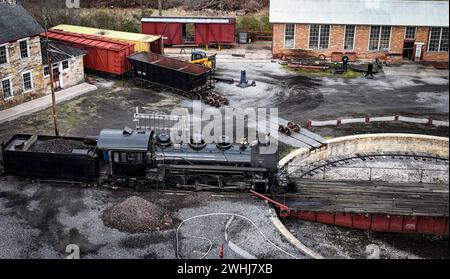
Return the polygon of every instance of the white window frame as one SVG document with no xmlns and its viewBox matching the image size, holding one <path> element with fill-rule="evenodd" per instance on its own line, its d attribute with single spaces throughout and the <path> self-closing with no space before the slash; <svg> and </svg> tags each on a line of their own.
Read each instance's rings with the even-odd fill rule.
<svg viewBox="0 0 450 279">
<path fill-rule="evenodd" d="M 7 43 L 3 44 L 0 44 L 0 47 L 5 47 L 6 55 L 6 63 L 2 64 L 0 64 L 0 66 L 4 65 L 8 65 L 10 63 L 9 52 L 9 44 Z"/>
<path fill-rule="evenodd" d="M 374 26 L 379 26 L 380 28 L 378 40 L 378 45 L 377 50 L 370 50 L 370 44 L 372 29 L 374 25 L 372 25 L 370 26 L 368 42 L 367 48 L 369 52 L 381 52 L 385 50 L 380 49 L 381 41 L 381 36 L 383 28 L 381 27 L 385 26 L 387 26 L 389 25 L 376 25 Z M 388 50 L 389 52 L 391 48 L 392 36 L 392 26 L 389 26 L 390 28 L 390 34 L 389 41 Z"/>
<path fill-rule="evenodd" d="M 3 79 L 0 81 L 2 82 L 6 80 L 9 80 L 11 95 L 11 96 L 5 98 L 3 95 L 3 85 L 1 82 L 1 85 L 0 83 L 1 87 L 2 92 L 1 90 L 3 100 L 8 100 L 14 97 L 14 92 L 13 88 L 12 77 L 8 77 Z"/>
<path fill-rule="evenodd" d="M 416 40 L 417 34 L 417 26 L 405 26 L 404 40 Z M 414 27 L 415 31 L 415 34 L 414 39 L 406 38 L 407 32 L 408 27 Z"/>
<path fill-rule="evenodd" d="M 443 29 L 449 27 L 430 27 L 429 31 L 428 44 L 427 48 L 427 52 L 437 53 L 438 52 L 449 52 L 448 50 L 446 51 L 442 51 L 441 48 L 442 41 Z M 430 51 L 430 44 L 431 38 L 432 28 L 439 28 L 440 30 L 440 35 L 439 39 L 438 50 L 434 50 Z"/>
<path fill-rule="evenodd" d="M 50 69 L 49 65 L 44 65 L 43 68 L 43 74 L 44 78 L 49 78 L 50 76 Z M 45 74 L 45 70 L 46 66 L 49 70 L 49 74 L 47 75 Z"/>
<path fill-rule="evenodd" d="M 284 49 L 295 49 L 296 41 L 296 36 L 297 24 L 293 23 L 288 23 L 284 24 L 283 41 L 283 45 Z M 286 45 L 286 28 L 287 24 L 293 24 L 294 26 L 294 32 L 293 43 L 293 47 L 291 48 L 287 48 Z"/>
<path fill-rule="evenodd" d="M 313 50 L 322 51 L 331 49 L 330 48 L 331 38 L 332 33 L 332 29 L 333 25 L 329 24 L 309 24 L 308 43 L 308 48 L 306 49 Z M 318 39 L 317 44 L 318 42 L 318 48 L 310 48 L 310 43 L 311 29 L 312 25 L 319 25 Z M 320 45 L 322 26 L 329 26 L 328 43 L 328 44 L 327 48 L 321 48 Z"/>
<path fill-rule="evenodd" d="M 19 58 L 22 60 L 27 59 L 31 57 L 30 49 L 30 45 L 29 40 L 31 38 L 23 38 L 25 39 L 21 39 L 16 42 L 18 42 L 19 52 Z M 26 57 L 22 57 L 21 49 L 20 44 L 22 42 L 25 41 L 27 42 L 27 52 L 28 56 Z"/>
<path fill-rule="evenodd" d="M 356 38 L 357 26 L 355 25 L 351 25 L 352 24 L 348 25 L 345 25 L 344 34 L 344 38 L 343 42 L 342 49 L 348 51 L 353 51 L 355 50 L 355 46 Z M 345 49 L 345 42 L 346 36 L 347 26 L 354 26 L 354 33 L 352 49 Z"/>
<path fill-rule="evenodd" d="M 22 85 L 24 93 L 32 92 L 34 89 L 33 72 L 33 70 L 29 70 L 29 71 L 22 72 Z M 29 73 L 30 75 L 31 89 L 25 89 L 25 82 L 24 75 Z"/>
<path fill-rule="evenodd" d="M 61 61 L 61 68 L 62 72 L 67 72 L 70 68 L 70 60 L 64 60 L 65 61 Z M 65 70 L 63 64 L 65 62 L 67 61 L 68 65 L 68 66 Z"/>
</svg>

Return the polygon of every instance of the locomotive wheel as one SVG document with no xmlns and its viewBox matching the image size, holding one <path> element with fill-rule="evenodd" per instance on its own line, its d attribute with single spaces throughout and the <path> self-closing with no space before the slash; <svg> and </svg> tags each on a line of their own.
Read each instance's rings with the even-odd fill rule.
<svg viewBox="0 0 450 279">
<path fill-rule="evenodd" d="M 172 189 L 176 189 L 178 185 L 184 181 L 183 177 L 181 176 L 172 176 L 170 175 L 166 177 L 165 182 L 166 188 Z"/>
<path fill-rule="evenodd" d="M 289 136 L 291 135 L 291 130 L 290 129 L 286 127 L 284 130 L 284 133 Z"/>
</svg>

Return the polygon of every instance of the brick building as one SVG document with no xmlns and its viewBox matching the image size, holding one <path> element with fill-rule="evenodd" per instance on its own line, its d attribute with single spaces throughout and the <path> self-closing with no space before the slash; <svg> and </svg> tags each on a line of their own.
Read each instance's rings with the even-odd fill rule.
<svg viewBox="0 0 450 279">
<path fill-rule="evenodd" d="M 337 60 L 346 52 L 351 59 L 386 59 L 390 61 L 399 61 L 403 59 L 448 62 L 449 18 L 449 1 L 373 0 L 270 0 L 270 21 L 273 26 L 273 55 L 277 58 L 301 56 L 323 56 Z"/>
</svg>

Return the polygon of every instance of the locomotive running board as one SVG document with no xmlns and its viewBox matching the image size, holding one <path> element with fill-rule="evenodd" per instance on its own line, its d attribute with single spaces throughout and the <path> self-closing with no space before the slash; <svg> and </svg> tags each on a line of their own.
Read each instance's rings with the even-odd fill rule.
<svg viewBox="0 0 450 279">
<path fill-rule="evenodd" d="M 266 172 L 269 170 L 265 168 L 240 167 L 230 166 L 222 166 L 200 165 L 184 165 L 162 164 L 158 164 L 158 168 L 162 168 L 188 170 L 196 170 L 220 172 Z"/>
</svg>

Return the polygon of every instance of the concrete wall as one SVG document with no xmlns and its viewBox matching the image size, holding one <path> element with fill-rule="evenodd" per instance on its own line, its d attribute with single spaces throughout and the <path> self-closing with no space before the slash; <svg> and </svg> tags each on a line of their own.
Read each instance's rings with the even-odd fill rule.
<svg viewBox="0 0 450 279">
<path fill-rule="evenodd" d="M 284 166 L 294 160 L 297 166 L 328 159 L 329 158 L 339 156 L 351 156 L 357 153 L 396 152 L 404 153 L 408 152 L 425 153 L 435 156 L 439 156 L 445 158 L 449 158 L 449 138 L 422 135 L 408 134 L 367 134 L 365 135 L 359 135 L 336 138 L 328 141 L 328 145 L 320 149 L 311 151 L 308 149 L 298 149 L 288 155 L 279 162 L 279 166 Z"/>
<path fill-rule="evenodd" d="M 6 109 L 19 104 L 45 95 L 44 88 L 43 69 L 40 42 L 40 36 L 36 36 L 28 39 L 29 48 L 29 57 L 24 59 L 20 59 L 20 50 L 18 41 L 11 42 L 7 45 L 9 62 L 0 66 L 0 81 L 6 78 L 11 78 L 11 80 L 13 91 L 13 97 L 5 99 L 0 84 L 0 110 Z M 32 71 L 33 85 L 34 85 L 33 90 L 24 93 L 23 86 L 22 72 Z"/>
<path fill-rule="evenodd" d="M 273 24 L 273 56 L 276 58 L 288 58 L 298 56 L 315 56 L 324 55 L 329 58 L 332 52 L 343 52 L 343 45 L 345 25 L 330 25 L 330 31 L 329 49 L 325 50 L 315 50 L 309 49 L 309 24 L 296 24 L 295 45 L 295 49 L 284 49 L 284 24 L 276 24 Z M 356 29 L 354 51 L 357 55 L 357 59 L 375 59 L 377 58 L 384 59 L 386 53 L 377 51 L 368 51 L 370 31 L 370 26 L 362 25 L 357 25 Z M 388 56 L 388 60 L 392 62 L 397 62 L 403 60 L 402 55 L 403 51 L 405 31 L 406 27 L 402 26 L 392 26 L 391 35 L 390 53 L 395 55 Z M 448 62 L 448 52 L 427 52 L 430 27 L 417 27 L 416 42 L 420 42 L 425 43 L 422 60 L 426 61 L 435 61 Z"/>
</svg>

